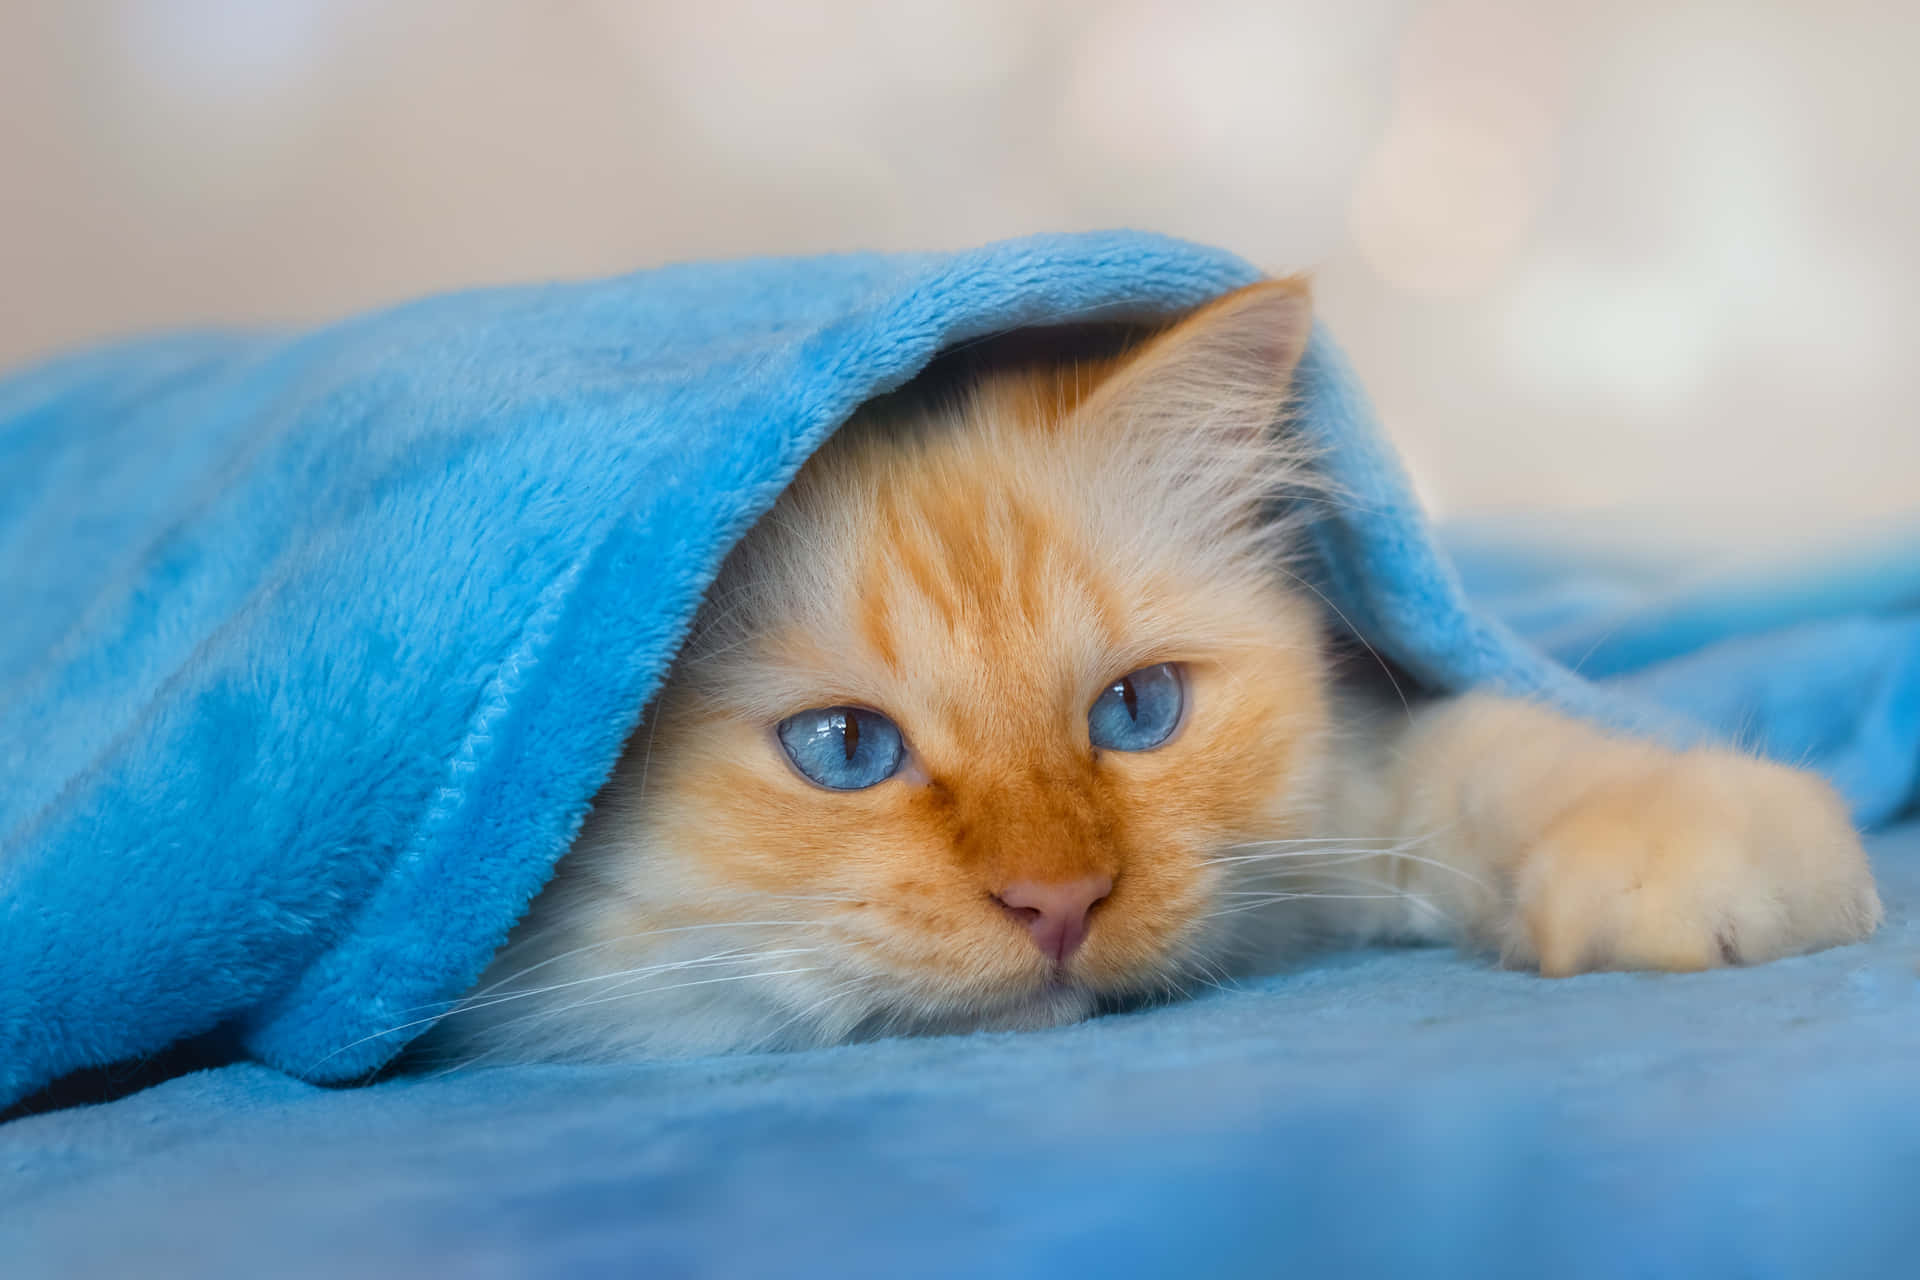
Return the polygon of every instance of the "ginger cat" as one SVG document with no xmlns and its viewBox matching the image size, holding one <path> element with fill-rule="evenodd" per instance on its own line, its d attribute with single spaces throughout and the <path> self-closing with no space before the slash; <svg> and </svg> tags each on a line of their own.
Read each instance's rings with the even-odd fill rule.
<svg viewBox="0 0 1920 1280">
<path fill-rule="evenodd" d="M 1281 431 L 1291 376 L 1310 329 L 1307 290 L 1282 279 L 1232 293 L 1145 341 L 1093 362 L 1017 363 L 874 402 L 827 444 L 728 561 L 679 660 L 557 875 L 474 992 L 429 1038 L 435 1057 L 657 1056 L 808 1045 L 900 1032 L 1046 1026 L 1268 964 L 1304 939 L 1446 941 L 1554 976 L 1607 967 L 1686 970 L 1753 962 L 1866 937 L 1881 917 L 1867 861 L 1839 801 L 1821 779 L 1724 749 L 1675 750 L 1621 737 L 1536 706 L 1479 694 L 1405 707 L 1337 684 L 1319 601 L 1286 570 L 1287 525 L 1275 496 L 1313 487 L 1311 459 Z"/>
</svg>

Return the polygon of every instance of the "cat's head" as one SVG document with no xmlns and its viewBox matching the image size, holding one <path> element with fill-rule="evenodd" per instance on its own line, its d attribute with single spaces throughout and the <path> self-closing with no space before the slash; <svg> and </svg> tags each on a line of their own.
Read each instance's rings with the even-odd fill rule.
<svg viewBox="0 0 1920 1280">
<path fill-rule="evenodd" d="M 675 963 L 594 1010 L 600 1020 L 634 1019 L 628 1041 L 653 1050 L 832 1040 L 863 1029 L 1037 1025 L 1085 1015 L 1104 999 L 1176 990 L 1228 959 L 1237 912 L 1232 856 L 1248 842 L 1300 833 L 1314 802 L 1328 721 L 1318 614 L 1289 589 L 1274 528 L 1276 492 L 1305 478 L 1300 448 L 1278 427 L 1310 322 L 1305 287 L 1281 280 L 1238 291 L 1112 360 L 989 374 L 962 393 L 871 406 L 825 446 L 724 567 L 689 643 L 554 891 L 523 933 L 518 959 L 586 947 L 545 977 Z M 645 998 L 663 971 L 702 1002 Z"/>
</svg>

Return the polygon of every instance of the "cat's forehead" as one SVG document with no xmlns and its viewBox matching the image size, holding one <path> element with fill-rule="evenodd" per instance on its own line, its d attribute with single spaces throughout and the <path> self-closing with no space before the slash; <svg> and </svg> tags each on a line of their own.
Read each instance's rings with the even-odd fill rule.
<svg viewBox="0 0 1920 1280">
<path fill-rule="evenodd" d="M 1071 505 L 1009 467 L 939 465 L 922 458 L 920 465 L 855 494 L 844 494 L 842 518 L 795 531 L 807 554 L 824 558 L 804 592 L 794 591 L 771 615 L 760 647 L 766 661 L 802 680 L 843 689 L 848 697 L 903 699 L 963 708 L 986 698 L 1018 696 L 1023 703 L 1072 690 L 1138 642 L 1137 620 L 1152 589 L 1105 560 Z"/>
<path fill-rule="evenodd" d="M 1196 656 L 1222 632 L 1244 626 L 1250 605 L 1274 588 L 1265 499 L 1284 454 L 1266 439 L 1276 404 L 1272 394 L 1244 404 L 1230 383 L 1196 389 L 1189 370 L 1174 368 L 1143 378 L 1137 365 L 1068 365 L 999 373 L 945 396 L 899 397 L 871 406 L 826 444 L 732 560 L 711 602 L 709 684 L 749 715 L 782 714 L 844 700 L 895 713 L 908 703 L 953 717 L 1002 715 L 1012 706 L 1072 707 L 1139 664 Z"/>
<path fill-rule="evenodd" d="M 784 584 L 734 668 L 734 678 L 755 690 L 765 713 L 841 701 L 866 704 L 896 716 L 944 723 L 956 733 L 1070 714 L 1117 676 L 1154 661 L 1197 657 L 1242 623 L 1246 602 L 1239 580 L 1215 581 L 1195 557 L 1131 553 L 1094 497 L 1085 470 L 1036 449 L 917 456 L 909 467 L 885 468 L 824 498 L 816 492 L 781 532 L 779 559 L 809 566 L 776 575 Z"/>
</svg>

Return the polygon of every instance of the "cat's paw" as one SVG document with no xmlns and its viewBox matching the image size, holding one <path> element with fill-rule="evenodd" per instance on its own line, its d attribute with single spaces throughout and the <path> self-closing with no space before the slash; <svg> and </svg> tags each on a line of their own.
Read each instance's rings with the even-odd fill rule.
<svg viewBox="0 0 1920 1280">
<path fill-rule="evenodd" d="M 1883 912 L 1861 844 L 1835 792 L 1815 776 L 1728 752 L 1698 751 L 1661 757 L 1649 767 L 1597 784 L 1548 823 L 1512 869 L 1512 907 L 1499 941 L 1506 961 L 1558 977 L 1598 969 L 1696 970 L 1770 959 L 1863 939 L 1876 928 Z"/>
</svg>

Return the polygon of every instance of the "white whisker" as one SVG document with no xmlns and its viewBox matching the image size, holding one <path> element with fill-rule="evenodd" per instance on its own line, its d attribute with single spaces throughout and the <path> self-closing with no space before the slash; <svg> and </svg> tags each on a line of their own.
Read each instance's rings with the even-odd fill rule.
<svg viewBox="0 0 1920 1280">
<path fill-rule="evenodd" d="M 792 968 L 722 976 L 629 991 L 594 998 L 555 1008 L 535 1011 L 525 1016 L 529 1018 L 556 1018 L 583 1008 L 603 1003 L 665 993 L 665 992 L 721 983 L 753 980 L 784 975 L 819 971 L 825 966 L 806 966 Z"/>
</svg>

